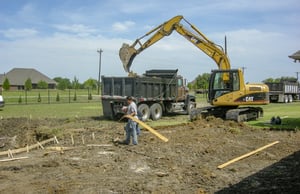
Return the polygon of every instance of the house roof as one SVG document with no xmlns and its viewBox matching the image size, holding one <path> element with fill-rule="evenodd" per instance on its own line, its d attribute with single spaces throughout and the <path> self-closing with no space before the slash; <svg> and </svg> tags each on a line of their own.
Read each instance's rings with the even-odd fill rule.
<svg viewBox="0 0 300 194">
<path fill-rule="evenodd" d="M 1 74 L 0 77 L 0 83 L 3 83 L 5 78 L 8 78 L 10 85 L 24 85 L 25 81 L 29 78 L 31 79 L 32 84 L 36 84 L 41 81 L 44 81 L 48 83 L 49 84 L 56 84 L 56 82 L 45 75 L 34 69 L 30 68 L 13 68 L 12 70 L 5 74 Z"/>
<path fill-rule="evenodd" d="M 300 63 L 300 50 L 298 50 L 298 51 L 291 55 L 289 57 L 295 60 L 296 63 L 297 59 Z"/>
</svg>

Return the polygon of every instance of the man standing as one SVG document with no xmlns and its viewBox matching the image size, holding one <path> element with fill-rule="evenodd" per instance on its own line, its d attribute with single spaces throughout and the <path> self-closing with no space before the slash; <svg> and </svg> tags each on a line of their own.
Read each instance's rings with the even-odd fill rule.
<svg viewBox="0 0 300 194">
<path fill-rule="evenodd" d="M 137 133 L 137 123 L 134 121 L 130 119 L 128 119 L 128 121 L 125 127 L 126 133 L 126 138 L 124 142 L 122 143 L 129 145 L 130 143 L 130 139 L 132 135 L 132 142 L 135 146 L 136 145 L 138 144 Z M 128 105 L 126 114 L 132 116 L 136 118 L 138 118 L 137 115 L 137 106 L 133 100 L 134 99 L 130 96 L 126 97 Z"/>
</svg>

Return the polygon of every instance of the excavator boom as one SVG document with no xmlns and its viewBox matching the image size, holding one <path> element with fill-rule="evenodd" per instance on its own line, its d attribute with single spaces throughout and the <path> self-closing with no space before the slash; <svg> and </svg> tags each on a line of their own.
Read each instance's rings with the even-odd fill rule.
<svg viewBox="0 0 300 194">
<path fill-rule="evenodd" d="M 193 25 L 186 20 L 183 16 L 179 15 L 172 18 L 166 22 L 153 29 L 147 33 L 143 36 L 139 38 L 131 45 L 124 43 L 119 51 L 119 55 L 123 65 L 125 71 L 129 72 L 134 58 L 138 54 L 155 43 L 162 39 L 163 37 L 168 36 L 174 31 L 175 31 L 184 37 L 202 51 L 214 60 L 220 69 L 224 69 L 225 70 L 230 69 L 230 64 L 229 60 L 222 47 L 216 44 L 211 41 Z M 189 30 L 180 23 L 181 20 L 184 20 L 193 30 L 193 32 Z M 150 34 L 154 34 L 144 43 L 140 41 L 147 36 L 152 35 Z"/>
</svg>

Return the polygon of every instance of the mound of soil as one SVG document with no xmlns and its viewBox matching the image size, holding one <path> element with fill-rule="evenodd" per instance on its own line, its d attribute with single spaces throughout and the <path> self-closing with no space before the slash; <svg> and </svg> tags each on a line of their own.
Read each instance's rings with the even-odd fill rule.
<svg viewBox="0 0 300 194">
<path fill-rule="evenodd" d="M 0 153 L 29 145 L 57 136 L 59 144 L 51 143 L 44 145 L 44 149 L 37 149 L 17 154 L 13 157 L 29 157 L 25 159 L 5 162 L 0 162 L 0 193 L 216 193 L 296 193 L 300 191 L 300 133 L 296 131 L 277 131 L 266 129 L 255 129 L 241 123 L 213 118 L 191 122 L 176 126 L 154 127 L 157 131 L 170 140 L 166 143 L 144 129 L 139 138 L 139 146 L 113 144 L 115 138 L 124 139 L 124 123 L 103 120 L 98 118 L 54 119 L 33 120 L 25 118 L 12 118 L 10 119 L 2 119 L 0 123 Z M 221 169 L 216 166 L 275 141 L 280 141 L 280 143 Z M 66 150 L 49 150 L 50 147 L 73 148 Z M 7 159 L 7 155 L 2 154 L 0 159 Z M 166 122 L 171 118 L 165 117 Z"/>
</svg>

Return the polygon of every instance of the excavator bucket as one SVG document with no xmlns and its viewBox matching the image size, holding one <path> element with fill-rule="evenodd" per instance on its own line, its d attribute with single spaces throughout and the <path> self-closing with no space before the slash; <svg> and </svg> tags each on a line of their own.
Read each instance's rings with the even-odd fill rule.
<svg viewBox="0 0 300 194">
<path fill-rule="evenodd" d="M 137 53 L 137 51 L 134 47 L 130 47 L 128 44 L 124 43 L 123 44 L 119 51 L 119 56 L 123 64 L 124 70 L 127 72 L 131 71 L 130 70 L 130 68 L 132 64 L 133 60 Z"/>
</svg>

